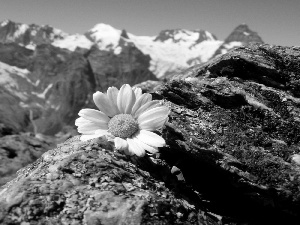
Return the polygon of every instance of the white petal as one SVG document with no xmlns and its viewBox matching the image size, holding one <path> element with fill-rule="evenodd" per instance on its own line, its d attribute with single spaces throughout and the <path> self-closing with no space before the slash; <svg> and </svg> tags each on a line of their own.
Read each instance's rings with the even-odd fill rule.
<svg viewBox="0 0 300 225">
<path fill-rule="evenodd" d="M 136 138 L 137 138 L 144 143 L 150 146 L 155 147 L 163 147 L 165 144 L 165 140 L 163 138 L 156 134 L 152 132 L 144 130 L 140 130 L 138 134 L 137 132 Z"/>
<path fill-rule="evenodd" d="M 153 154 L 158 152 L 158 149 L 150 146 L 142 142 L 138 139 L 135 137 L 133 137 L 133 140 L 140 146 L 147 151 Z"/>
<path fill-rule="evenodd" d="M 94 123 L 89 120 L 82 118 L 84 117 L 80 117 L 75 120 L 75 125 L 78 126 L 88 124 Z"/>
<path fill-rule="evenodd" d="M 117 137 L 114 139 L 115 147 L 117 150 L 123 150 L 128 149 L 128 145 L 127 141 L 121 138 Z"/>
<path fill-rule="evenodd" d="M 142 94 L 142 90 L 143 89 L 134 87 L 132 88 L 135 94 L 137 100 Z"/>
<path fill-rule="evenodd" d="M 98 110 L 92 109 L 83 109 L 79 111 L 78 115 L 82 117 L 87 120 L 94 122 L 104 124 L 102 123 L 106 123 L 106 125 L 109 121 L 110 120 L 108 116 Z"/>
<path fill-rule="evenodd" d="M 164 117 L 162 117 L 158 119 L 143 121 L 140 125 L 139 123 L 139 127 L 141 130 L 145 130 L 152 131 L 157 130 L 163 127 L 167 120 L 168 120 L 168 116 Z"/>
<path fill-rule="evenodd" d="M 105 135 L 109 135 L 108 134 L 107 130 L 101 129 L 99 129 L 95 131 L 95 134 L 99 136 L 100 137 Z"/>
<path fill-rule="evenodd" d="M 113 107 L 114 107 L 115 111 L 117 111 L 118 114 L 119 112 L 117 105 L 117 98 L 119 90 L 115 87 L 109 87 L 107 91 L 107 95 L 110 102 Z"/>
<path fill-rule="evenodd" d="M 92 124 L 83 124 L 79 126 L 78 127 L 78 132 L 84 134 L 95 134 L 96 131 L 100 129 L 104 129 L 102 127 L 95 123 L 90 123 Z"/>
<path fill-rule="evenodd" d="M 93 98 L 94 102 L 101 112 L 105 113 L 106 115 L 111 117 L 117 114 L 118 113 L 115 108 L 114 106 L 113 108 L 113 103 L 111 103 L 107 95 L 101 92 L 97 91 L 97 92 L 93 94 Z"/>
<path fill-rule="evenodd" d="M 145 150 L 132 139 L 131 138 L 127 138 L 128 148 L 129 152 L 132 153 L 136 154 L 138 156 L 144 156 L 145 154 Z"/>
<path fill-rule="evenodd" d="M 93 134 L 95 135 L 82 135 L 80 138 L 81 141 L 86 141 L 92 139 L 97 138 L 100 136 Z"/>
<path fill-rule="evenodd" d="M 131 114 L 134 115 L 135 113 L 140 107 L 148 102 L 150 102 L 152 99 L 152 95 L 147 93 L 143 94 L 136 100 L 136 101 L 132 109 L 132 110 Z"/>
<path fill-rule="evenodd" d="M 136 97 L 130 85 L 126 84 L 124 84 L 120 89 L 117 99 L 117 105 L 120 112 L 120 113 L 129 114 L 131 113 L 133 105 L 134 105 L 136 98 Z"/>
<path fill-rule="evenodd" d="M 158 100 L 154 100 L 149 102 L 148 102 L 141 106 L 135 113 L 134 115 L 133 113 L 134 118 L 136 118 L 136 120 L 139 116 L 140 115 L 144 112 L 151 109 L 156 107 L 161 106 L 160 101 Z"/>
<path fill-rule="evenodd" d="M 149 130 L 155 130 L 161 128 L 165 123 L 169 113 L 169 109 L 166 107 L 164 106 L 160 106 L 162 107 L 157 107 L 144 112 L 138 118 L 138 122 L 140 129 Z"/>
</svg>

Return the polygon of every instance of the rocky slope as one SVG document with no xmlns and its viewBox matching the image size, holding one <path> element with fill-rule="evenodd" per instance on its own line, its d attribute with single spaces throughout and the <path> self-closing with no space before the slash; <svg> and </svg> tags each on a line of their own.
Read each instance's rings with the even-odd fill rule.
<svg viewBox="0 0 300 225">
<path fill-rule="evenodd" d="M 11 180 L 17 176 L 16 172 L 20 169 L 38 159 L 43 153 L 52 148 L 56 147 L 54 140 L 49 137 L 43 140 L 39 138 L 34 137 L 28 133 L 27 134 L 23 134 L 5 135 L 4 137 L 0 137 L 0 186 L 4 185 L 7 182 Z"/>
<path fill-rule="evenodd" d="M 0 192 L 0 224 L 19 224 L 23 223 L 38 224 L 201 224 L 217 225 L 224 224 L 248 225 L 269 224 L 299 224 L 300 147 L 300 95 L 299 91 L 300 79 L 300 48 L 253 44 L 245 47 L 239 47 L 203 65 L 197 65 L 174 77 L 163 85 L 156 87 L 155 99 L 161 99 L 171 110 L 168 123 L 159 134 L 165 138 L 168 146 L 161 148 L 159 154 L 142 158 L 128 157 L 114 150 L 111 143 L 104 139 L 95 139 L 89 142 L 81 142 L 74 138 L 55 149 L 47 152 L 34 163 L 19 171 L 17 178 L 3 186 Z"/>
<path fill-rule="evenodd" d="M 48 44 L 39 45 L 33 50 L 29 50 L 14 43 L 10 44 L 0 44 L 0 84 L 2 92 L 0 106 L 1 113 L 0 122 L 13 129 L 19 131 L 33 131 L 46 134 L 56 134 L 66 124 L 73 122 L 78 112 L 87 102 L 88 97 L 95 91 L 95 78 L 89 63 L 85 57 L 78 53 L 58 48 Z"/>
</svg>

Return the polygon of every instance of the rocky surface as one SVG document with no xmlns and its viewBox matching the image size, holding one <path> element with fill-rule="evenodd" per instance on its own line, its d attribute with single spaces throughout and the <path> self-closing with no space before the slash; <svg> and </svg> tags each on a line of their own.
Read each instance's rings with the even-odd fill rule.
<svg viewBox="0 0 300 225">
<path fill-rule="evenodd" d="M 20 224 L 24 222 L 31 224 L 216 224 L 256 225 L 261 224 L 299 224 L 300 190 L 300 120 L 299 116 L 300 98 L 299 94 L 300 66 L 300 47 L 289 48 L 276 46 L 254 44 L 244 47 L 240 47 L 204 65 L 195 66 L 175 77 L 160 87 L 153 96 L 157 99 L 162 99 L 171 110 L 168 122 L 160 133 L 166 140 L 168 146 L 161 148 L 159 154 L 142 158 L 124 156 L 121 152 L 116 152 L 110 143 L 103 139 L 95 139 L 89 142 L 80 142 L 77 137 L 66 142 L 56 149 L 48 151 L 34 163 L 19 171 L 17 178 L 3 186 L 0 192 L 0 224 Z"/>
<path fill-rule="evenodd" d="M 148 80 L 149 81 L 145 81 L 141 83 L 134 85 L 134 87 L 141 88 L 144 94 L 145 93 L 153 93 L 157 91 L 160 87 L 162 85 L 166 82 L 166 80 L 162 81 L 158 81 Z"/>
<path fill-rule="evenodd" d="M 0 192 L 0 224 L 19 224 L 23 223 L 36 224 L 122 224 L 217 224 L 218 219 L 202 211 L 197 210 L 195 206 L 188 202 L 184 196 L 176 195 L 172 189 L 182 187 L 176 186 L 176 179 L 165 166 L 159 164 L 156 159 L 146 158 L 141 159 L 135 158 L 129 158 L 113 150 L 112 145 L 105 140 L 97 139 L 90 142 L 81 142 L 75 137 L 57 148 L 46 153 L 37 161 L 18 172 L 18 178 L 4 186 Z M 169 180 L 167 184 L 163 182 L 162 175 Z"/>
<path fill-rule="evenodd" d="M 37 159 L 45 152 L 50 149 L 56 147 L 55 142 L 48 137 L 45 139 L 37 138 L 32 135 L 28 133 L 27 134 L 23 133 L 25 134 L 21 134 L 7 135 L 0 138 L 0 187 L 17 176 L 16 171 L 33 162 Z"/>
</svg>

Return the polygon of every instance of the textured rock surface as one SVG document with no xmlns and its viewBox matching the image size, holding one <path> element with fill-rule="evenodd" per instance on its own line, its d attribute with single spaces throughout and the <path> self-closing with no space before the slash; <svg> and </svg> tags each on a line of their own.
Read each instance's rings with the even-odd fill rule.
<svg viewBox="0 0 300 225">
<path fill-rule="evenodd" d="M 149 81 L 145 81 L 141 83 L 134 85 L 134 87 L 140 88 L 142 89 L 143 93 L 152 93 L 159 89 L 159 87 L 165 82 L 161 81 L 159 81 L 147 80 Z"/>
<path fill-rule="evenodd" d="M 48 151 L 37 161 L 18 172 L 18 177 L 4 186 L 0 192 L 0 220 L 2 224 L 17 224 L 25 221 L 31 224 L 119 224 L 177 224 L 246 224 L 250 225 L 267 224 L 299 224 L 300 218 L 299 208 L 300 204 L 300 143 L 299 97 L 300 63 L 300 48 L 287 48 L 276 46 L 254 45 L 238 48 L 202 66 L 196 66 L 173 78 L 158 89 L 154 98 L 163 100 L 171 110 L 168 122 L 160 133 L 166 140 L 168 146 L 161 148 L 159 154 L 151 157 L 137 158 L 129 158 L 115 151 L 110 143 L 102 139 L 96 139 L 90 142 L 80 142 L 74 139 L 53 150 Z"/>
<path fill-rule="evenodd" d="M 49 140 L 42 140 L 34 137 L 29 134 L 18 134 L 13 135 L 7 135 L 0 138 L 0 186 L 4 185 L 7 182 L 13 179 L 16 175 L 17 170 L 21 169 L 28 164 L 33 162 L 37 159 L 46 151 L 54 147 L 55 147 L 55 142 L 47 138 Z"/>
<path fill-rule="evenodd" d="M 174 164 L 181 169 L 186 181 L 205 197 L 209 199 L 208 208 L 213 208 L 215 213 L 228 217 L 234 218 L 239 221 L 257 224 L 299 224 L 299 218 L 300 194 L 299 190 L 300 180 L 299 154 L 300 128 L 299 111 L 300 47 L 288 48 L 275 46 L 253 45 L 238 48 L 202 66 L 195 66 L 181 75 L 176 76 L 160 90 L 161 97 L 168 99 L 172 104 L 172 112 L 169 123 L 163 133 L 170 147 L 169 153 L 162 151 L 162 157 L 166 159 L 170 165 Z"/>
<path fill-rule="evenodd" d="M 129 159 L 122 154 L 114 152 L 110 144 L 104 140 L 96 139 L 90 142 L 79 142 L 76 137 L 57 148 L 47 152 L 37 161 L 19 172 L 18 178 L 4 186 L 0 192 L 0 224 L 20 224 L 25 222 L 31 224 L 107 224 L 218 224 L 217 219 L 204 212 L 199 210 L 185 199 L 184 193 L 176 196 L 171 189 L 176 188 L 176 179 L 164 165 L 159 165 L 156 159 L 145 158 L 141 159 L 133 158 Z M 162 179 L 162 175 L 169 180 L 168 189 Z"/>
</svg>

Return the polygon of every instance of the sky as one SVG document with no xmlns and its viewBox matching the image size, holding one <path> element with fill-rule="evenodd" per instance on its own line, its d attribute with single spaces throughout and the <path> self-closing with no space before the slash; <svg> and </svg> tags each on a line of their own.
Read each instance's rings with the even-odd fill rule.
<svg viewBox="0 0 300 225">
<path fill-rule="evenodd" d="M 240 24 L 244 23 L 248 24 L 249 28 L 259 34 L 265 43 L 288 46 L 300 46 L 300 0 L 0 0 L 0 20 L 9 19 L 15 22 L 19 22 L 28 24 L 49 25 L 71 34 L 78 33 L 83 33 L 89 30 L 97 24 L 102 23 L 108 24 L 118 29 L 124 29 L 133 34 L 144 36 L 153 36 L 158 35 L 161 30 L 178 28 L 187 29 L 201 29 L 206 30 L 216 35 L 218 39 L 223 40 Z"/>
</svg>

